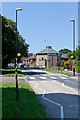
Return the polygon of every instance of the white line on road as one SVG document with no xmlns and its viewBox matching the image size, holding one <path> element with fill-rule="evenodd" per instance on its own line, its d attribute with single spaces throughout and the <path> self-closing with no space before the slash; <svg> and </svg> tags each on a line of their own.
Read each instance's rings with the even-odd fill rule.
<svg viewBox="0 0 80 120">
<path fill-rule="evenodd" d="M 41 79 L 48 79 L 45 77 L 38 77 Z"/>
<path fill-rule="evenodd" d="M 34 77 L 28 77 L 31 79 L 37 79 Z"/>
<path fill-rule="evenodd" d="M 50 77 L 50 78 L 54 79 L 58 79 L 55 77 Z"/>
<path fill-rule="evenodd" d="M 61 113 L 61 120 L 65 119 L 64 118 L 63 107 L 62 105 L 55 102 L 45 97 L 44 96 L 46 91 L 44 91 L 42 97 L 43 99 L 47 100 L 47 101 L 57 105 L 60 107 Z"/>
<path fill-rule="evenodd" d="M 69 78 L 63 77 L 59 77 L 63 79 L 67 79 Z"/>
<path fill-rule="evenodd" d="M 45 97 L 45 95 L 46 91 L 43 91 L 42 98 L 49 102 L 50 102 L 59 106 L 60 107 L 61 115 L 61 120 L 65 120 L 64 119 L 63 106 L 62 105 L 51 100 Z M 38 82 L 35 86 L 35 88 L 39 89 L 44 90 L 38 87 L 39 88 L 37 88 L 38 84 Z"/>
</svg>

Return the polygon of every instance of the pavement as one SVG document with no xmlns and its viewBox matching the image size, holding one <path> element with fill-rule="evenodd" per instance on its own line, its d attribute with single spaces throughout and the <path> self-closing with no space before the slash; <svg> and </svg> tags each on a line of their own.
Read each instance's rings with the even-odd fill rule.
<svg viewBox="0 0 80 120">
<path fill-rule="evenodd" d="M 4 75 L 0 75 L 0 83 L 16 83 L 15 77 L 5 77 Z M 18 83 L 22 83 L 23 84 L 27 83 L 27 81 L 25 81 L 25 77 L 18 77 Z"/>
</svg>

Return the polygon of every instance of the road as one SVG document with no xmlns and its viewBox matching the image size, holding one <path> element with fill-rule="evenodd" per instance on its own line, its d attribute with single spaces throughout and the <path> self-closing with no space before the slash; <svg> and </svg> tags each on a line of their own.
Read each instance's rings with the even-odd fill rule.
<svg viewBox="0 0 80 120">
<path fill-rule="evenodd" d="M 39 70 L 31 70 L 27 69 L 29 70 L 22 70 L 23 74 L 25 75 L 25 79 L 33 89 L 37 95 L 37 96 L 39 100 L 44 106 L 45 110 L 49 117 L 50 118 L 61 118 L 61 120 L 63 120 L 65 118 L 67 120 L 69 118 L 75 118 L 73 119 L 77 120 L 79 112 L 78 111 L 78 101 L 79 97 L 78 92 L 78 78 L 74 77 L 70 77 L 68 76 L 55 73 L 46 72 Z"/>
</svg>

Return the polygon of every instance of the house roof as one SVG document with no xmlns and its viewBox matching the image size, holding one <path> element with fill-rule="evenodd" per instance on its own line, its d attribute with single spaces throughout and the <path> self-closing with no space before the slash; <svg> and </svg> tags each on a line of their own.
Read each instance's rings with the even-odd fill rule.
<svg viewBox="0 0 80 120">
<path fill-rule="evenodd" d="M 56 50 L 52 49 L 52 47 L 50 46 L 46 46 L 46 49 L 43 50 L 36 54 L 44 54 L 49 53 L 53 54 L 58 53 Z"/>
<path fill-rule="evenodd" d="M 32 56 L 30 56 L 24 59 L 25 60 L 31 60 L 36 59 L 36 55 Z"/>
</svg>

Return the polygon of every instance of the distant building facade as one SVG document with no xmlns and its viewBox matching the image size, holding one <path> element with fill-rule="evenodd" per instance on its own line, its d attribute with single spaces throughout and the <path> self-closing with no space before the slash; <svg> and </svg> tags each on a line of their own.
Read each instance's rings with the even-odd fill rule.
<svg viewBox="0 0 80 120">
<path fill-rule="evenodd" d="M 31 53 L 27 55 L 29 56 L 23 59 L 23 64 L 28 64 L 30 66 L 32 66 L 30 65 L 36 61 L 36 55 L 33 55 L 33 53 Z"/>
<path fill-rule="evenodd" d="M 60 54 L 55 50 L 51 48 L 53 47 L 49 46 L 46 46 L 46 49 L 45 49 L 40 52 L 36 54 L 36 65 L 42 65 L 47 67 L 48 66 L 49 67 L 56 66 L 58 61 L 60 61 Z"/>
</svg>

